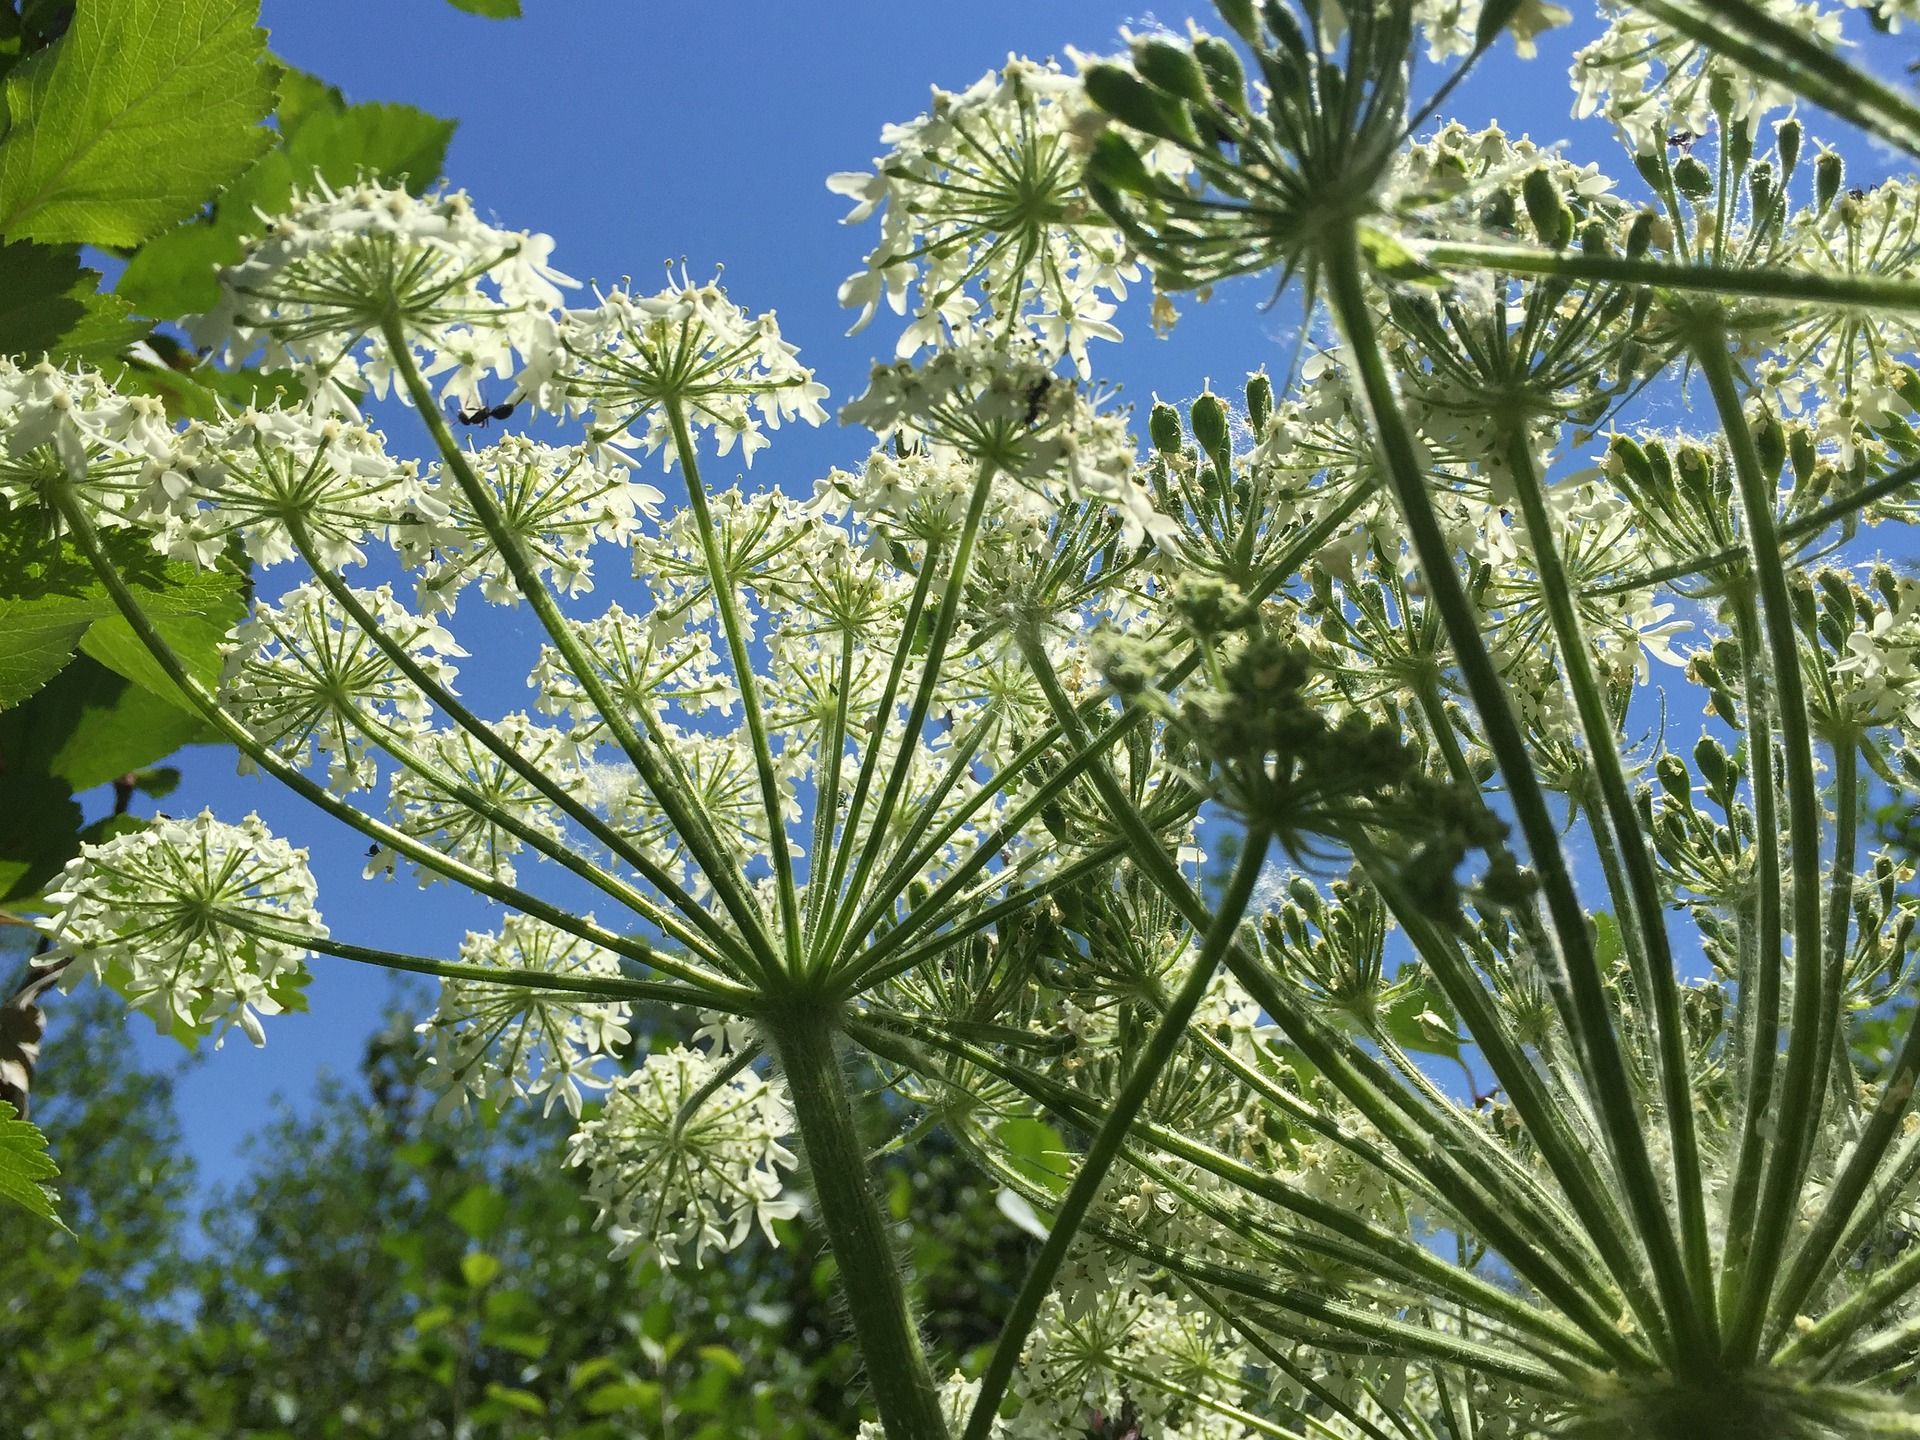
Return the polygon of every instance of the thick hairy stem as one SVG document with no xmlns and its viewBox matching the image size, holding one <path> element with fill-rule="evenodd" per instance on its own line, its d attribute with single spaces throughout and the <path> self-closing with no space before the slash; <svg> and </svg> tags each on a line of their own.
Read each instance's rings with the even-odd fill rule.
<svg viewBox="0 0 1920 1440">
<path fill-rule="evenodd" d="M 1634 927 L 1646 964 L 1647 999 L 1654 1014 L 1660 1083 L 1673 1159 L 1673 1176 L 1688 1278 L 1710 1340 L 1715 1329 L 1713 1278 L 1698 1142 L 1694 1123 L 1693 1094 L 1678 982 L 1652 850 L 1641 823 L 1618 747 L 1617 732 L 1588 644 L 1552 526 L 1543 485 L 1528 436 L 1521 431 L 1509 443 L 1510 468 L 1567 686 L 1573 695 L 1583 739 L 1600 788 L 1607 823 L 1628 880 L 1624 919 Z"/>
<path fill-rule="evenodd" d="M 804 1003 L 771 1011 L 766 1027 L 785 1075 L 804 1154 L 867 1375 L 889 1440 L 947 1440 L 948 1433 L 910 1308 L 900 1265 L 870 1178 L 836 1041 L 837 1031 L 832 1012 Z"/>
<path fill-rule="evenodd" d="M 985 1440 L 1029 1332 L 1135 1120 L 1183 1038 L 1188 1022 L 1208 989 L 1246 909 L 1268 852 L 1269 836 L 1262 830 L 1250 828 L 1235 870 L 1190 971 L 1163 1009 L 1157 1026 L 1088 1147 L 1074 1180 L 1058 1205 L 1049 1232 L 1024 1281 L 998 1338 L 967 1425 L 964 1440 Z"/>
<path fill-rule="evenodd" d="M 1564 1010 L 1630 1211 L 1680 1348 L 1691 1357 L 1710 1355 L 1705 1323 L 1693 1295 L 1658 1177 L 1653 1167 L 1584 909 L 1577 894 L 1555 822 L 1500 675 L 1484 640 L 1482 621 L 1454 566 L 1453 549 L 1439 523 L 1394 382 L 1378 342 L 1357 237 L 1349 231 L 1329 238 L 1320 251 L 1331 305 L 1360 385 L 1357 395 L 1413 546 L 1422 577 L 1444 622 L 1462 676 L 1503 779 L 1553 922 L 1570 1001 Z"/>
<path fill-rule="evenodd" d="M 1792 899 L 1793 992 L 1775 1144 L 1768 1159 L 1746 1272 L 1727 1337 L 1727 1357 L 1735 1366 L 1750 1362 L 1758 1348 L 1772 1284 L 1778 1272 L 1826 1093 L 1819 1046 L 1824 1007 L 1838 1004 L 1838 994 L 1828 996 L 1821 967 L 1821 812 L 1814 766 L 1814 746 L 1800 662 L 1798 631 L 1775 523 L 1776 486 L 1763 472 L 1754 439 L 1743 412 L 1736 371 L 1725 334 L 1716 318 L 1705 318 L 1693 351 L 1710 390 L 1731 454 L 1758 585 L 1785 772 Z M 1753 735 L 1755 749 L 1771 737 Z M 1762 951 L 1761 964 L 1780 963 Z"/>
</svg>

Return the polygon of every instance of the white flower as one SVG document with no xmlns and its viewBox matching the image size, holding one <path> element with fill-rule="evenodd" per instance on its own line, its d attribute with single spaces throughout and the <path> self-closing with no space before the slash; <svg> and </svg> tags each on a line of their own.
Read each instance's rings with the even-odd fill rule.
<svg viewBox="0 0 1920 1440">
<path fill-rule="evenodd" d="M 318 562 L 331 569 L 366 563 L 360 546 L 428 503 L 415 464 L 388 456 L 381 434 L 321 409 L 244 411 L 213 426 L 195 472 L 194 496 L 202 508 L 176 523 L 177 535 L 217 540 L 237 530 L 254 560 L 268 566 L 296 557 L 295 524 L 303 528 Z"/>
<path fill-rule="evenodd" d="M 256 1046 L 265 1043 L 259 1016 L 277 1014 L 297 1002 L 311 951 L 299 942 L 256 933 L 252 924 L 324 939 L 306 853 L 271 835 L 256 815 L 231 826 L 204 812 L 189 820 L 161 818 L 145 828 L 82 847 L 81 856 L 69 862 L 48 902 L 58 907 L 42 926 L 54 947 L 35 961 L 44 966 L 72 957 L 70 979 L 85 969 L 153 1017 L 163 1034 L 177 1027 L 189 1036 L 213 1033 L 218 1044 L 228 1026 L 238 1024 Z"/>
<path fill-rule="evenodd" d="M 499 1102 L 545 1095 L 544 1114 L 560 1099 L 577 1118 L 582 1104 L 581 1086 L 605 1088 L 604 1063 L 630 1042 L 628 1005 L 561 990 L 541 990 L 520 982 L 497 984 L 465 979 L 442 979 L 437 1013 L 416 1030 L 432 1040 L 428 1080 L 443 1090 L 438 1112 L 463 1111 L 471 1097 Z M 508 915 L 499 933 L 468 933 L 460 949 L 460 962 L 470 965 L 525 970 L 575 978 L 620 976 L 620 964 L 612 953 L 526 915 Z"/>
<path fill-rule="evenodd" d="M 337 191 L 318 179 L 313 190 L 296 194 L 281 213 L 261 217 L 263 232 L 248 242 L 243 260 L 220 271 L 221 303 L 193 327 L 196 339 L 239 359 L 264 344 L 268 364 L 308 369 L 310 393 L 331 381 L 334 404 L 345 400 L 338 387 L 362 382 L 384 395 L 394 361 L 380 326 L 389 314 L 398 320 L 408 344 L 422 351 L 428 372 L 456 370 L 461 378 L 448 389 L 464 403 L 478 404 L 480 373 L 512 378 L 514 353 L 525 355 L 542 318 L 561 303 L 561 287 L 576 283 L 547 264 L 553 243 L 547 236 L 501 229 L 481 222 L 461 190 L 416 197 L 400 187 L 365 180 Z"/>
<path fill-rule="evenodd" d="M 224 708 L 289 762 L 303 766 L 319 756 L 327 759 L 329 783 L 344 792 L 369 786 L 376 775 L 369 732 L 397 729 L 407 732 L 425 723 L 432 709 L 424 694 L 382 650 L 374 637 L 316 581 L 289 591 L 277 604 L 257 601 L 251 616 L 233 631 L 227 644 L 219 697 Z M 449 686 L 456 672 L 444 657 L 465 655 L 450 633 L 431 620 L 410 614 L 384 585 L 373 591 L 350 591 L 373 618 L 382 637 L 396 644 L 439 685 Z"/>
<path fill-rule="evenodd" d="M 1603 36 L 1575 53 L 1572 74 L 1577 98 L 1572 112 L 1577 119 L 1598 113 L 1614 123 L 1630 146 L 1644 155 L 1661 148 L 1670 129 L 1705 135 L 1715 127 L 1713 91 L 1724 86 L 1732 119 L 1755 137 L 1767 111 L 1793 103 L 1792 90 L 1700 45 L 1658 21 L 1610 0 L 1604 0 L 1602 10 L 1613 17 Z M 1832 45 L 1840 40 L 1840 16 L 1821 5 L 1800 0 L 1760 0 L 1762 7 L 1776 19 L 1821 43 Z"/>
<path fill-rule="evenodd" d="M 678 1264 L 690 1249 L 698 1265 L 711 1250 L 728 1251 L 742 1242 L 756 1221 L 772 1239 L 772 1221 L 797 1215 L 799 1202 L 783 1193 L 780 1171 L 795 1168 L 797 1158 L 780 1142 L 794 1127 L 782 1085 L 745 1068 L 723 1079 L 729 1058 L 678 1047 L 648 1055 L 637 1070 L 615 1081 L 601 1115 L 582 1126 L 569 1143 L 569 1163 L 588 1167 L 588 1193 L 600 1210 L 599 1223 L 615 1242 L 615 1259 L 638 1252 L 657 1256 L 664 1265 Z"/>
<path fill-rule="evenodd" d="M 549 840 L 559 840 L 564 832 L 558 810 L 529 780 L 466 729 L 436 731 L 422 736 L 390 778 L 389 803 L 396 829 L 508 884 L 516 877 L 511 857 L 523 850 L 524 840 L 499 821 L 503 815 Z M 490 729 L 538 772 L 570 784 L 575 750 L 569 736 L 515 713 L 492 723 Z M 423 885 L 441 877 L 423 865 L 418 872 Z"/>
<path fill-rule="evenodd" d="M 50 486 L 63 485 L 97 526 L 161 529 L 191 511 L 192 474 L 207 440 L 199 425 L 175 429 L 155 396 L 122 396 L 102 375 L 84 367 L 61 368 L 46 361 L 24 368 L 0 356 L 0 496 L 13 508 L 51 509 Z"/>
<path fill-rule="evenodd" d="M 620 288 L 600 296 L 596 307 L 565 311 L 542 364 L 548 376 L 542 391 L 595 418 L 603 437 L 645 422 L 639 437 L 648 454 L 660 449 L 671 436 L 668 406 L 681 405 L 689 428 L 712 430 L 723 456 L 738 442 L 746 462 L 769 443 L 761 426 L 775 430 L 785 418 L 819 426 L 827 416 L 820 403 L 828 392 L 796 358 L 797 348 L 782 339 L 773 312 L 754 317 L 729 301 L 717 283 L 694 285 L 684 280 L 650 296 L 635 296 Z M 670 447 L 665 460 L 670 468 L 675 454 Z"/>
<path fill-rule="evenodd" d="M 501 527 L 517 539 L 531 559 L 535 572 L 569 596 L 592 589 L 592 547 L 599 542 L 625 543 L 638 532 L 642 515 L 652 519 L 663 496 L 655 487 L 631 482 L 628 469 L 585 447 L 560 448 L 509 435 L 469 456 L 475 475 L 489 493 Z M 418 594 L 423 608 L 431 612 L 451 609 L 460 590 L 477 579 L 485 599 L 498 604 L 516 604 L 522 596 L 487 525 L 457 486 L 443 480 L 435 487 L 435 504 L 401 531 L 403 557 L 423 571 Z"/>
<path fill-rule="evenodd" d="M 914 290 L 913 321 L 898 341 L 897 358 L 951 343 L 976 325 L 1004 333 L 1013 325 L 1039 340 L 1049 361 L 1070 355 L 1082 376 L 1088 374 L 1087 339 L 1120 339 L 1109 318 L 1141 273 L 1118 232 L 1092 204 L 1081 185 L 1080 134 L 1097 123 L 1079 82 L 1053 64 L 1013 58 L 959 94 L 934 89 L 930 112 L 881 132 L 889 153 L 875 161 L 875 173 L 843 172 L 829 177 L 828 188 L 855 201 L 849 225 L 880 215 L 882 238 L 840 290 L 841 304 L 861 311 L 852 330 L 864 329 L 883 300 L 895 314 L 908 314 L 908 290 Z"/>
<path fill-rule="evenodd" d="M 938 1403 L 950 1435 L 957 1436 L 963 1432 L 981 1388 L 980 1379 L 969 1380 L 961 1371 L 955 1370 L 939 1386 Z M 885 1429 L 878 1421 L 861 1421 L 855 1440 L 885 1440 Z M 997 1440 L 1012 1433 L 1006 1421 L 996 1418 L 990 1425 L 987 1434 Z"/>
</svg>

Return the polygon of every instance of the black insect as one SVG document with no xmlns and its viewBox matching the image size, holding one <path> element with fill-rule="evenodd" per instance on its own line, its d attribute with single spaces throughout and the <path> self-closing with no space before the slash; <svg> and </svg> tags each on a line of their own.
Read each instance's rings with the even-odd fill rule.
<svg viewBox="0 0 1920 1440">
<path fill-rule="evenodd" d="M 465 426 L 476 426 L 484 428 L 493 420 L 505 420 L 515 412 L 516 405 L 512 403 L 489 405 L 483 399 L 472 408 L 467 408 L 450 399 L 448 403 L 449 412 L 458 424 Z"/>
<path fill-rule="evenodd" d="M 1042 375 L 1029 389 L 1025 397 L 1026 407 L 1021 424 L 1025 428 L 1031 428 L 1039 418 L 1042 408 L 1057 377 L 1050 375 Z"/>
<path fill-rule="evenodd" d="M 1682 129 L 1671 132 L 1667 137 L 1667 144 L 1672 148 L 1679 150 L 1684 153 L 1689 152 L 1692 146 L 1700 137 L 1696 132 Z"/>
<path fill-rule="evenodd" d="M 1864 187 L 1852 187 L 1847 192 L 1850 198 L 1857 202 L 1863 201 L 1878 188 L 1878 183 Z"/>
</svg>

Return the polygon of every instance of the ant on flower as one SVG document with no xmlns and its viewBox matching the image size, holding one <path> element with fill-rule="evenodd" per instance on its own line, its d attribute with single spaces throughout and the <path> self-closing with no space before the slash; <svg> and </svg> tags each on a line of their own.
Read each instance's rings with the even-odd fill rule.
<svg viewBox="0 0 1920 1440">
<path fill-rule="evenodd" d="M 456 400 L 450 398 L 447 406 L 449 413 L 457 423 L 464 426 L 485 428 L 492 420 L 505 420 L 515 412 L 516 405 L 512 402 L 489 406 L 482 396 L 472 408 L 464 407 Z"/>
</svg>

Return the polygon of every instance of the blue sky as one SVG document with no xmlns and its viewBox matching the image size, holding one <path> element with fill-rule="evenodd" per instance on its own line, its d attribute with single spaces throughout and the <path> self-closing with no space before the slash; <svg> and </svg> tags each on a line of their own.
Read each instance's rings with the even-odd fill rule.
<svg viewBox="0 0 1920 1440">
<path fill-rule="evenodd" d="M 882 125 L 924 110 L 930 83 L 959 89 L 1014 51 L 1037 56 L 1111 48 L 1121 25 L 1184 21 L 1186 9 L 1146 12 L 1096 0 L 972 0 L 965 5 L 893 0 L 800 7 L 750 0 L 691 6 L 640 6 L 629 0 L 528 0 L 521 21 L 482 21 L 434 0 L 265 0 L 276 53 L 342 87 L 353 100 L 400 100 L 459 120 L 446 174 L 499 223 L 556 235 L 556 263 L 574 276 L 657 286 L 662 262 L 684 260 L 697 277 L 722 264 L 731 297 L 754 311 L 771 308 L 840 403 L 859 391 L 874 356 L 892 346 L 886 320 L 850 340 L 834 292 L 872 242 L 873 229 L 840 226 L 846 203 L 824 188 L 829 172 L 868 167 Z M 184 1071 L 177 1094 L 188 1141 L 210 1183 L 238 1174 L 240 1142 L 266 1119 L 273 1094 L 302 1104 L 322 1071 L 350 1072 L 393 992 L 387 976 L 324 957 L 316 961 L 310 1014 L 271 1021 L 264 1052 L 238 1038 Z M 341 938 L 449 957 L 464 931 L 497 923 L 486 906 L 448 888 L 361 880 L 362 840 L 263 781 L 234 776 L 231 753 L 202 749 L 183 755 L 184 783 L 167 807 L 235 816 L 255 808 L 276 831 L 312 848 L 324 914 Z M 1208 377 L 1228 395 L 1260 364 L 1284 365 L 1294 311 L 1263 308 L 1265 284 L 1224 288 L 1207 306 L 1182 300 L 1184 318 L 1170 341 L 1155 340 L 1137 303 L 1120 317 L 1129 343 L 1097 353 L 1096 368 L 1132 402 L 1192 396 Z M 1604 125 L 1572 126 L 1565 77 L 1572 37 L 1546 36 L 1540 60 L 1522 66 L 1505 47 L 1454 99 L 1452 116 L 1546 139 L 1577 132 L 1569 154 L 1630 174 Z M 829 428 L 812 434 L 782 429 L 756 466 L 752 482 L 806 490 L 826 466 L 858 461 L 861 437 Z M 527 617 L 494 618 L 487 648 L 464 663 L 462 688 L 494 711 L 525 705 L 524 668 L 497 658 L 529 635 Z M 179 1048 L 133 1020 L 136 1053 L 152 1064 L 177 1065 Z M 397 450 L 418 448 L 405 416 L 382 416 Z M 620 597 L 622 567 L 609 556 L 598 599 Z M 732 467 L 710 465 L 709 484 L 732 483 Z"/>
</svg>

